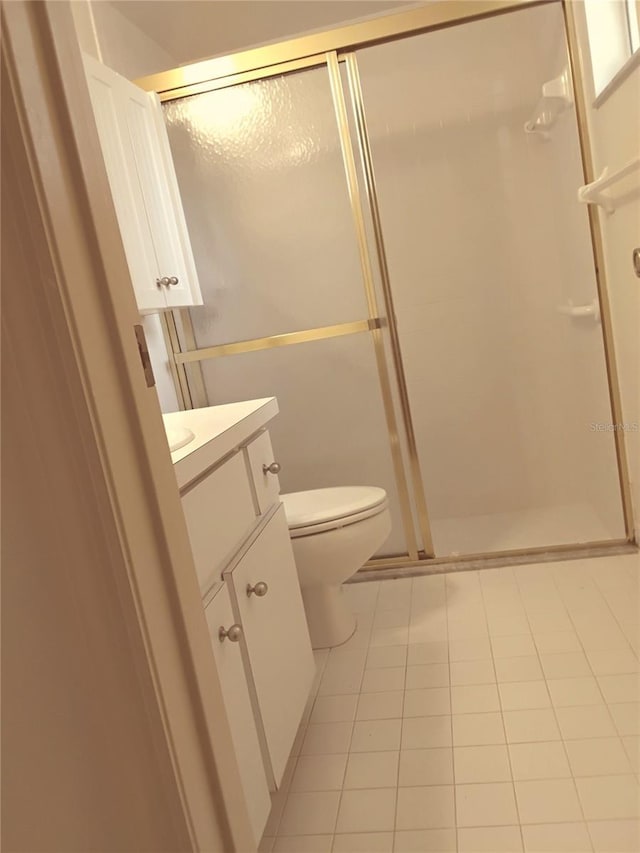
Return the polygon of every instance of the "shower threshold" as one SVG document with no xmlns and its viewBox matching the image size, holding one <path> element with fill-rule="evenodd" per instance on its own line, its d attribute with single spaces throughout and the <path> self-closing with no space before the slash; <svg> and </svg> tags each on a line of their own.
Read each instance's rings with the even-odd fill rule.
<svg viewBox="0 0 640 853">
<path fill-rule="evenodd" d="M 381 558 L 370 561 L 346 583 L 358 583 L 373 580 L 389 579 L 437 574 L 491 569 L 535 563 L 557 562 L 634 553 L 640 553 L 637 545 L 624 539 L 516 550 L 508 552 L 484 554 L 476 553 L 450 557 L 425 558 L 414 562 L 408 558 Z"/>
</svg>

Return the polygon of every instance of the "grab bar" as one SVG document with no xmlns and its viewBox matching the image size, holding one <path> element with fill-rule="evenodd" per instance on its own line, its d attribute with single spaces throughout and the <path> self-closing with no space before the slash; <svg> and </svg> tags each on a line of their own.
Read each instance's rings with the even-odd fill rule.
<svg viewBox="0 0 640 853">
<path fill-rule="evenodd" d="M 640 156 L 633 159 L 620 169 L 610 174 L 607 166 L 605 167 L 599 178 L 583 186 L 578 189 L 578 200 L 583 203 L 590 204 L 597 204 L 605 208 L 608 213 L 614 212 L 616 205 L 616 200 L 607 195 L 603 192 L 615 183 L 631 174 L 640 168 Z"/>
</svg>

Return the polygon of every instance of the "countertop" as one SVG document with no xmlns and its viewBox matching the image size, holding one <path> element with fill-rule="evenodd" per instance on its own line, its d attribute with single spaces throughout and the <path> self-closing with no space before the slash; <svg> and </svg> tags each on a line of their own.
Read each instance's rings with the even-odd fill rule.
<svg viewBox="0 0 640 853">
<path fill-rule="evenodd" d="M 275 397 L 261 399 L 164 414 L 163 419 L 166 427 L 184 427 L 190 429 L 195 435 L 194 439 L 171 454 L 178 485 L 182 489 L 206 470 L 214 465 L 221 459 L 241 445 L 254 433 L 267 424 L 278 412 L 278 405 Z"/>
</svg>

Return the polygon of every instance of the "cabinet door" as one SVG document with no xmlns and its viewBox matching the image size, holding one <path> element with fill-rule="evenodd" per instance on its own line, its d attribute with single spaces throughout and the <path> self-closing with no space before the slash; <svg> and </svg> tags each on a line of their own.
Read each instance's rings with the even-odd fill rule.
<svg viewBox="0 0 640 853">
<path fill-rule="evenodd" d="M 202 304 L 200 289 L 160 104 L 156 93 L 147 93 L 120 75 L 90 57 L 84 56 L 85 66 L 97 127 L 139 309 L 143 311 Z M 170 279 L 175 283 L 158 286 L 158 280 Z"/>
<path fill-rule="evenodd" d="M 271 506 L 278 502 L 279 498 L 280 488 L 278 475 L 264 470 L 264 466 L 270 466 L 275 461 L 269 433 L 265 430 L 248 445 L 246 446 L 247 462 L 254 487 L 260 513 L 266 513 Z"/>
<path fill-rule="evenodd" d="M 314 660 L 284 511 L 282 504 L 245 555 L 227 575 L 227 581 L 231 580 L 236 616 L 243 626 L 250 670 L 276 785 L 280 783 L 306 705 L 314 674 Z M 267 583 L 266 595 L 247 594 L 247 588 L 260 582 Z"/>
<path fill-rule="evenodd" d="M 177 284 L 162 287 L 166 304 L 183 305 L 190 303 L 189 277 L 176 225 L 172 198 L 169 190 L 162 151 L 158 136 L 159 128 L 155 114 L 155 105 L 150 95 L 123 78 L 120 87 L 129 145 L 133 162 L 150 227 L 160 278 L 177 278 Z"/>
<path fill-rule="evenodd" d="M 220 627 L 228 630 L 235 621 L 226 585 L 224 583 L 204 610 L 210 634 L 216 668 L 222 689 L 234 747 L 253 831 L 257 844 L 261 837 L 271 806 L 269 789 L 260 747 L 259 739 L 241 654 L 241 643 L 225 639 L 221 642 L 218 634 Z"/>
<path fill-rule="evenodd" d="M 203 301 L 179 189 L 162 108 L 159 98 L 155 92 L 147 93 L 151 115 L 156 129 L 155 137 L 159 159 L 162 164 L 165 183 L 170 200 L 173 217 L 171 224 L 180 247 L 182 268 L 185 272 L 185 277 L 180 279 L 177 285 L 168 287 L 165 294 L 168 307 L 177 307 L 187 305 L 202 305 Z"/>
<path fill-rule="evenodd" d="M 160 275 L 150 225 L 146 215 L 144 199 L 141 193 L 130 148 L 128 131 L 123 121 L 121 98 L 121 83 L 124 79 L 91 57 L 83 57 L 91 101 L 114 205 L 138 306 L 142 310 L 166 308 L 165 294 L 156 286 L 156 280 Z"/>
</svg>

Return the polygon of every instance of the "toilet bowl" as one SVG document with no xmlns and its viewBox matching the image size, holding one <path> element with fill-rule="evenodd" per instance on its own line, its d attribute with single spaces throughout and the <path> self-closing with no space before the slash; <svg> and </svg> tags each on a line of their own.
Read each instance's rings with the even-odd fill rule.
<svg viewBox="0 0 640 853">
<path fill-rule="evenodd" d="M 382 544 L 391 532 L 391 521 L 386 492 L 381 488 L 360 486 L 327 488 L 281 495 L 288 523 L 313 648 L 324 648 L 342 644 L 353 634 L 357 620 L 343 597 L 342 584 L 358 571 Z"/>
</svg>

